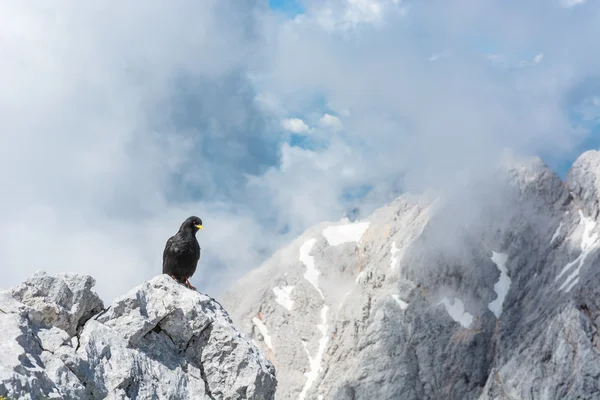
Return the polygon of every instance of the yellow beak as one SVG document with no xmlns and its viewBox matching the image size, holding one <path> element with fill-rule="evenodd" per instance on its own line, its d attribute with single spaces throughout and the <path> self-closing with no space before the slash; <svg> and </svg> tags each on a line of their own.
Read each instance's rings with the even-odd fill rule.
<svg viewBox="0 0 600 400">
<path fill-rule="evenodd" d="M 196 225 L 197 228 L 203 230 L 204 229 L 202 225 Z"/>
</svg>

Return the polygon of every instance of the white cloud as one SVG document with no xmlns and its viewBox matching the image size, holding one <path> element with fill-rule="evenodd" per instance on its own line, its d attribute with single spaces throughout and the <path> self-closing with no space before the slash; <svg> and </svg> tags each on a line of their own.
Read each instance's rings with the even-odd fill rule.
<svg viewBox="0 0 600 400">
<path fill-rule="evenodd" d="M 583 4 L 587 1 L 585 0 L 560 0 L 561 5 L 566 8 L 570 8 L 579 5 Z"/>
<path fill-rule="evenodd" d="M 3 257 L 1 277 L 2 287 L 13 285 L 25 279 L 39 268 L 50 272 L 73 271 L 94 275 L 101 295 L 108 299 L 161 272 L 161 256 L 165 241 L 188 215 L 198 214 L 205 219 L 207 234 L 199 239 L 206 245 L 229 226 L 215 222 L 216 206 L 201 203 L 187 204 L 171 195 L 173 173 L 182 176 L 190 169 L 202 177 L 202 169 L 189 168 L 189 159 L 202 161 L 201 149 L 193 146 L 197 140 L 174 126 L 171 116 L 175 111 L 173 84 L 180 78 L 226 83 L 226 76 L 236 69 L 253 42 L 246 37 L 251 22 L 243 13 L 243 7 L 224 1 L 220 3 L 184 1 L 175 5 L 157 2 L 141 8 L 132 4 L 108 5 L 100 0 L 82 3 L 56 2 L 50 11 L 22 2 L 0 4 L 0 51 L 3 55 L 0 72 L 0 182 L 4 188 L 0 213 L 0 253 Z M 227 111 L 227 89 L 221 88 L 217 95 L 200 93 Z M 217 246 L 203 254 L 202 266 L 211 265 Z M 229 115 L 232 121 L 240 116 L 234 112 Z M 195 279 L 201 280 L 203 271 Z"/>
<path fill-rule="evenodd" d="M 349 24 L 353 26 L 362 23 L 378 23 L 382 20 L 384 9 L 380 1 L 374 0 L 348 0 L 348 6 L 344 15 L 344 20 Z"/>
<path fill-rule="evenodd" d="M 314 2 L 304 18 L 277 28 L 269 34 L 277 38 L 269 71 L 263 84 L 285 101 L 326 93 L 328 103 L 352 110 L 352 115 L 344 118 L 344 133 L 349 143 L 367 159 L 368 169 L 358 165 L 365 160 L 346 160 L 346 167 L 355 171 L 354 184 L 373 183 L 376 193 L 395 193 L 398 187 L 417 190 L 428 186 L 451 187 L 459 176 L 469 177 L 476 171 L 485 171 L 500 155 L 500 149 L 508 147 L 525 154 L 542 154 L 547 157 L 565 157 L 561 150 L 572 151 L 582 138 L 575 133 L 565 109 L 565 97 L 576 83 L 599 63 L 598 57 L 591 57 L 584 44 L 573 46 L 576 37 L 590 38 L 600 29 L 593 24 L 590 16 L 585 25 L 576 25 L 564 11 L 546 4 L 542 19 L 537 11 L 499 4 L 471 8 L 466 0 L 452 5 L 438 2 L 415 7 L 407 17 L 396 13 L 383 14 L 386 23 L 378 29 L 362 29 L 349 36 L 322 27 L 320 20 L 324 12 L 331 17 L 333 28 L 338 24 L 348 3 Z M 538 61 L 535 68 L 518 68 L 519 60 L 509 62 L 505 56 L 496 56 L 496 65 L 480 58 L 481 48 L 467 40 L 473 37 L 490 37 L 501 44 L 497 48 L 508 54 L 517 55 L 533 44 L 545 52 L 532 55 L 529 63 Z M 452 49 L 452 57 L 445 58 L 443 63 L 430 63 L 426 49 Z M 323 185 L 327 198 L 339 196 L 339 185 Z M 300 185 L 291 198 L 303 198 L 308 189 Z M 312 158 L 321 159 L 330 153 L 316 153 Z M 385 184 L 395 180 L 403 182 L 399 185 Z M 599 14 L 597 6 L 589 15 Z M 551 60 L 540 54 L 552 54 Z M 317 214 L 310 210 L 304 216 Z"/>
<path fill-rule="evenodd" d="M 306 123 L 302 119 L 296 118 L 288 118 L 281 121 L 281 127 L 286 130 L 295 133 L 307 133 L 310 129 Z"/>
<path fill-rule="evenodd" d="M 489 54 L 485 57 L 492 63 L 498 66 L 509 68 L 520 68 L 533 66 L 542 62 L 544 55 L 543 53 L 539 53 L 530 59 L 524 60 L 515 60 L 502 54 Z"/>
<path fill-rule="evenodd" d="M 578 106 L 576 109 L 579 113 L 584 121 L 589 121 L 600 122 L 600 96 L 594 95 L 584 99 Z"/>
<path fill-rule="evenodd" d="M 447 50 L 443 50 L 445 51 L 431 55 L 428 59 L 429 61 L 433 62 L 438 60 L 442 58 L 448 57 L 450 54 L 451 53 Z"/>
<path fill-rule="evenodd" d="M 282 104 L 278 100 L 274 94 L 270 93 L 260 93 L 255 96 L 254 100 L 262 111 L 268 114 L 280 115 L 285 113 L 286 111 Z"/>
<path fill-rule="evenodd" d="M 330 148 L 321 152 L 317 152 L 282 144 L 281 168 L 272 167 L 264 176 L 250 178 L 251 195 L 264 205 L 268 204 L 276 214 L 279 220 L 285 223 L 292 232 L 302 232 L 307 226 L 324 220 L 339 219 L 345 210 L 338 197 L 345 185 L 355 182 L 356 176 L 348 173 L 348 169 L 358 168 L 364 170 L 367 166 L 360 162 L 360 155 L 335 137 Z"/>
<path fill-rule="evenodd" d="M 544 57 L 544 53 L 539 53 L 534 57 L 530 60 L 522 60 L 515 66 L 520 67 L 527 67 L 534 66 L 542 62 Z"/>
<path fill-rule="evenodd" d="M 321 125 L 322 126 L 330 129 L 334 131 L 339 131 L 343 129 L 343 125 L 340 119 L 337 117 L 326 113 L 321 117 L 319 121 Z"/>
<path fill-rule="evenodd" d="M 486 58 L 493 63 L 505 65 L 507 62 L 506 58 L 504 55 L 498 54 L 489 54 L 485 56 L 487 57 Z"/>
<path fill-rule="evenodd" d="M 404 15 L 407 13 L 408 7 L 403 6 L 399 0 L 334 0 L 333 1 L 325 2 L 314 8 L 312 17 L 314 17 L 319 26 L 329 32 L 338 31 L 351 31 L 362 26 L 369 26 L 379 28 L 383 25 L 387 17 L 393 13 Z M 298 18 L 297 21 L 302 23 L 311 19 L 304 16 L 302 18 Z"/>
</svg>

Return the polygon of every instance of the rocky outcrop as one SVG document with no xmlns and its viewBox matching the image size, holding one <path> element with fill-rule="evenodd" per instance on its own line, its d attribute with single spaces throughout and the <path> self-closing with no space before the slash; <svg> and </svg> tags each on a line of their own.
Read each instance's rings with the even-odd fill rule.
<svg viewBox="0 0 600 400">
<path fill-rule="evenodd" d="M 273 366 L 233 325 L 226 311 L 212 298 L 184 287 L 165 275 L 161 275 L 134 288 L 106 309 L 96 294 L 91 290 L 95 282 L 90 276 L 70 274 L 55 276 L 38 273 L 29 280 L 10 290 L 0 292 L 0 395 L 10 399 L 144 399 L 149 398 L 172 399 L 273 399 L 277 383 Z"/>
<path fill-rule="evenodd" d="M 567 179 L 567 185 L 575 197 L 580 200 L 586 214 L 595 219 L 597 219 L 600 212 L 599 202 L 600 196 L 600 151 L 592 150 L 581 155 L 573 165 L 568 174 Z"/>
<path fill-rule="evenodd" d="M 600 230 L 598 224 L 600 192 L 600 153 L 590 151 L 577 160 L 565 183 L 538 159 L 513 160 L 504 164 L 493 177 L 443 197 L 430 194 L 426 196 L 404 195 L 362 220 L 323 223 L 313 227 L 235 285 L 225 297 L 224 305 L 239 305 L 232 314 L 234 321 L 262 348 L 277 368 L 279 384 L 276 399 L 323 399 L 346 400 L 369 399 L 600 399 L 600 273 Z"/>
</svg>

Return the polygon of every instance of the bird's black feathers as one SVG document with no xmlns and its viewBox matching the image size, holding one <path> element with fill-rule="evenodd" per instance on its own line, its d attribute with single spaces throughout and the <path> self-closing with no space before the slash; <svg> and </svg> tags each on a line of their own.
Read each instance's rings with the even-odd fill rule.
<svg viewBox="0 0 600 400">
<path fill-rule="evenodd" d="M 200 218 L 192 216 L 183 222 L 178 232 L 167 240 L 163 253 L 163 265 L 162 272 L 171 276 L 181 283 L 189 284 L 188 278 L 192 276 L 196 270 L 198 262 L 200 258 L 201 250 L 195 235 L 198 230 L 202 228 L 202 222 Z"/>
</svg>

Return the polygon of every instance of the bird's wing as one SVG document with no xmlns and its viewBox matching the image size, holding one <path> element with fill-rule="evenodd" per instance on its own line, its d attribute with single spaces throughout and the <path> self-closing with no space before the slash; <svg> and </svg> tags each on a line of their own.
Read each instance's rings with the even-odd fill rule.
<svg viewBox="0 0 600 400">
<path fill-rule="evenodd" d="M 163 251 L 163 273 L 172 274 L 175 261 L 173 258 L 173 254 L 175 249 L 173 248 L 176 242 L 176 237 L 172 235 L 167 241 L 165 247 Z"/>
<path fill-rule="evenodd" d="M 173 243 L 175 239 L 174 235 L 167 240 L 165 247 L 163 251 L 163 262 L 167 254 L 167 253 L 169 249 Z"/>
</svg>

